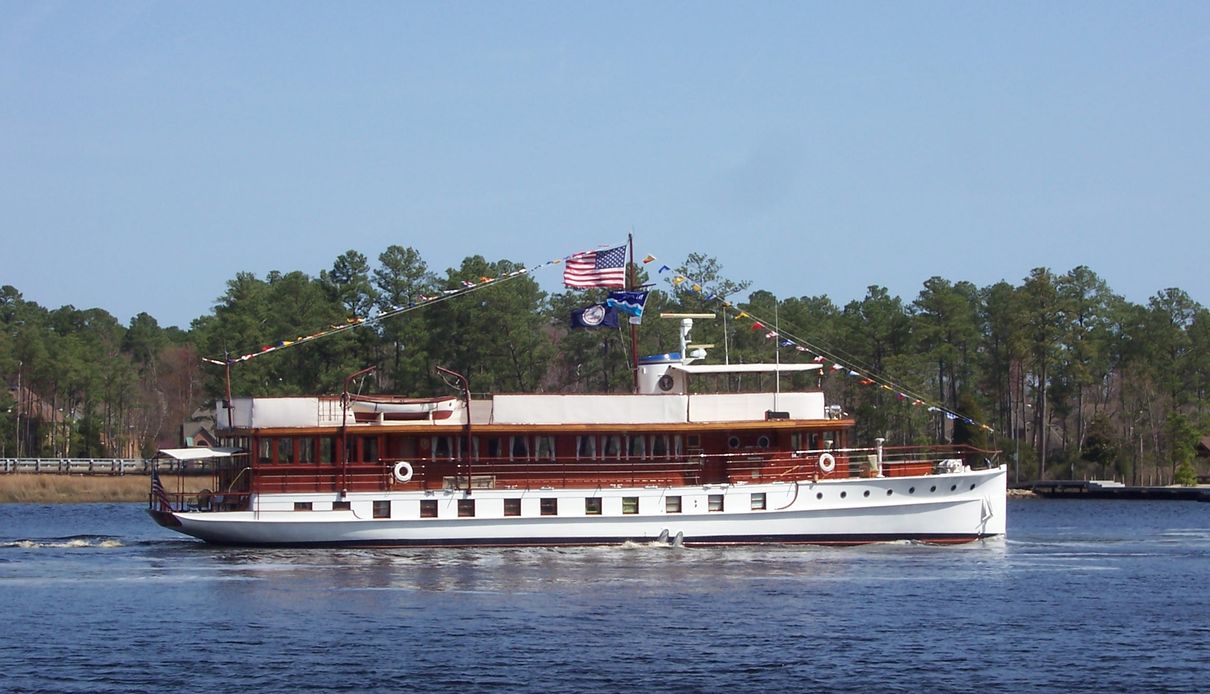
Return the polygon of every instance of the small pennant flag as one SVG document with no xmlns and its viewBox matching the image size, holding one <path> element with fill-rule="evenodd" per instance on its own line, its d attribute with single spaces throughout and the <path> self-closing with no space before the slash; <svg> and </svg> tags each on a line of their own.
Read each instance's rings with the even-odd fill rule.
<svg viewBox="0 0 1210 694">
<path fill-rule="evenodd" d="M 652 255 L 647 255 L 643 258 L 642 263 L 647 264 L 656 260 L 656 257 Z"/>
</svg>

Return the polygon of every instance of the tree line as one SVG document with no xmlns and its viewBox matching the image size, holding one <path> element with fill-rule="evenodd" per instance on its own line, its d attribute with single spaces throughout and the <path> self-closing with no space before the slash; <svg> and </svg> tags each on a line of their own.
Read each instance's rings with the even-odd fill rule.
<svg viewBox="0 0 1210 694">
<path fill-rule="evenodd" d="M 718 319 L 696 323 L 693 342 L 714 344 L 710 360 L 736 363 L 809 361 L 826 355 L 819 386 L 857 420 L 859 442 L 881 436 L 898 445 L 954 440 L 999 449 L 1021 479 L 1111 477 L 1139 484 L 1194 480 L 1195 446 L 1201 435 L 1210 434 L 1210 313 L 1179 288 L 1163 289 L 1140 306 L 1119 296 L 1092 270 L 1082 265 L 1062 274 L 1039 267 L 1015 285 L 1004 281 L 986 287 L 932 276 L 910 301 L 871 285 L 863 298 L 838 306 L 826 295 L 778 297 L 725 276 L 718 260 L 696 252 L 671 271 L 651 273 L 651 265 L 633 267 L 639 283 L 651 288 L 638 338 L 639 355 L 678 349 L 676 321 L 658 320 L 660 312 L 715 312 Z M 340 392 L 349 373 L 375 365 L 374 375 L 355 384 L 361 391 L 435 395 L 451 392 L 433 370 L 434 363 L 463 372 L 476 392 L 627 392 L 632 386 L 630 337 L 625 329 L 569 330 L 570 311 L 605 299 L 605 290 L 544 292 L 530 274 L 514 275 L 464 293 L 487 278 L 505 278 L 521 265 L 470 255 L 458 267 L 434 272 L 415 249 L 392 244 L 372 262 L 359 251 L 347 251 L 316 277 L 298 271 L 236 274 L 208 314 L 195 319 L 187 330 L 163 327 L 145 312 L 124 325 L 102 309 L 42 308 L 9 285 L 0 289 L 0 374 L 8 386 L 0 395 L 0 456 L 108 456 L 150 454 L 158 446 L 177 444 L 180 423 L 224 393 L 223 368 L 203 363 L 202 357 L 224 360 L 363 318 L 366 325 L 233 365 L 231 386 L 235 394 L 280 395 Z M 754 375 L 714 384 L 731 390 L 773 386 Z M 817 376 L 799 374 L 781 387 L 815 387 Z M 375 315 L 413 305 L 416 309 L 377 322 Z M 429 300 L 457 292 L 448 302 Z"/>
</svg>

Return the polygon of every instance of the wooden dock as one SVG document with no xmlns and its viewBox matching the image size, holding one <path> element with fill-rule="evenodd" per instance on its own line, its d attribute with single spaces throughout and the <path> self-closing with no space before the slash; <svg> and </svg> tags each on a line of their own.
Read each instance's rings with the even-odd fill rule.
<svg viewBox="0 0 1210 694">
<path fill-rule="evenodd" d="M 1193 487 L 1175 486 L 1130 486 L 1115 482 L 1091 480 L 1059 480 L 1032 482 L 1013 486 L 1013 488 L 1027 490 L 1045 498 L 1147 500 L 1210 501 L 1210 487 L 1204 486 Z"/>
</svg>

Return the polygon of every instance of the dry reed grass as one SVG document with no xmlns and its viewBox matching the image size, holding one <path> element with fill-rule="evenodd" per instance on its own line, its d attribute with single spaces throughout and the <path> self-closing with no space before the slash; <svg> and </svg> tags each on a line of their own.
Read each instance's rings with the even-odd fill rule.
<svg viewBox="0 0 1210 694">
<path fill-rule="evenodd" d="M 0 503 L 77 503 L 100 502 L 136 502 L 147 501 L 150 487 L 150 477 L 140 475 L 114 476 L 100 476 L 53 474 L 0 474 Z M 211 484 L 211 477 L 207 475 L 183 477 L 183 490 L 187 493 L 193 493 Z M 179 489 L 177 476 L 160 475 L 164 486 L 172 494 Z"/>
</svg>

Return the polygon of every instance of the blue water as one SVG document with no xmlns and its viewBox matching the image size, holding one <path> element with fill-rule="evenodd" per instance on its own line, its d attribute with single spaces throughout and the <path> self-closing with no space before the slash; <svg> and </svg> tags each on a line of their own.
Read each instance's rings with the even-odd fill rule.
<svg viewBox="0 0 1210 694">
<path fill-rule="evenodd" d="M 1202 691 L 1210 687 L 1210 503 L 1014 500 L 1009 503 L 1009 538 L 955 547 L 891 544 L 851 548 L 767 547 L 712 549 L 641 546 L 571 549 L 246 550 L 209 547 L 154 526 L 138 505 L 0 506 L 0 691 L 199 691 L 540 690 L 546 692 L 619 691 L 905 691 L 935 690 Z"/>
</svg>

